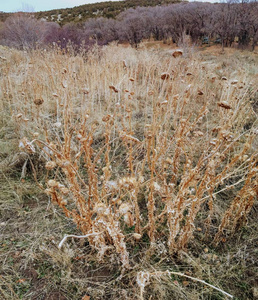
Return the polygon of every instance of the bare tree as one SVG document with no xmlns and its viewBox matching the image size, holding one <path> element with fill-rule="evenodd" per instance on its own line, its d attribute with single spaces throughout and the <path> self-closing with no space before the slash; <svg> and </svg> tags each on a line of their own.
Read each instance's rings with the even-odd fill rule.
<svg viewBox="0 0 258 300">
<path fill-rule="evenodd" d="M 94 40 L 96 44 L 102 45 L 106 44 L 112 41 L 117 40 L 119 39 L 118 30 L 118 22 L 112 19 L 107 19 L 102 17 L 100 18 L 94 19 L 90 19 L 84 24 L 83 29 L 84 33 L 83 33 L 87 40 Z"/>
<path fill-rule="evenodd" d="M 60 25 L 54 22 L 46 22 L 45 26 L 44 39 L 44 44 L 48 45 L 51 44 L 55 43 L 60 40 L 61 36 L 61 30 Z"/>
<path fill-rule="evenodd" d="M 138 9 L 129 9 L 122 13 L 118 16 L 118 20 L 120 20 L 120 25 L 119 32 L 120 40 L 129 41 L 129 43 L 133 46 L 137 47 L 141 41 L 145 38 L 148 38 L 150 35 L 150 27 L 148 21 L 148 14 L 147 14 L 145 9 L 141 7 L 136 8 Z"/>
<path fill-rule="evenodd" d="M 68 45 L 72 45 L 75 49 L 76 48 L 80 47 L 84 39 L 82 29 L 77 25 L 78 24 L 68 23 L 61 28 L 59 35 L 58 45 L 62 48 L 66 48 Z"/>
<path fill-rule="evenodd" d="M 252 42 L 251 44 L 252 48 L 252 52 L 254 50 L 256 45 L 258 42 L 258 3 L 256 2 L 254 2 L 250 4 L 251 13 L 250 16 L 250 37 Z"/>
<path fill-rule="evenodd" d="M 32 16 L 28 14 L 22 13 L 17 13 L 8 18 L 4 23 L 2 31 L 3 40 L 6 45 L 18 48 L 19 49 L 31 49 L 42 43 L 44 39 L 45 31 L 45 22 L 43 21 L 37 20 Z"/>
<path fill-rule="evenodd" d="M 231 46 L 234 41 L 237 34 L 237 14 L 236 7 L 234 4 L 230 3 L 222 3 L 224 4 L 219 4 L 218 3 L 217 8 L 213 14 L 211 15 L 212 21 L 210 24 L 210 30 L 212 34 L 220 38 L 220 39 L 223 51 L 225 46 Z"/>
<path fill-rule="evenodd" d="M 183 37 L 186 31 L 187 27 L 187 23 L 186 8 L 186 4 L 175 4 L 167 7 L 167 9 L 164 8 L 164 16 L 166 24 L 167 34 L 167 36 L 172 38 L 173 42 L 178 43 Z"/>
<path fill-rule="evenodd" d="M 214 7 L 215 6 L 210 3 L 198 3 L 194 2 L 196 3 L 189 3 L 186 8 L 187 30 L 187 34 L 189 34 L 190 35 L 193 42 L 197 42 L 202 40 L 205 36 L 209 36 L 209 32 L 208 29 L 210 21 L 210 17 L 212 14 L 213 9 L 214 11 Z"/>
</svg>

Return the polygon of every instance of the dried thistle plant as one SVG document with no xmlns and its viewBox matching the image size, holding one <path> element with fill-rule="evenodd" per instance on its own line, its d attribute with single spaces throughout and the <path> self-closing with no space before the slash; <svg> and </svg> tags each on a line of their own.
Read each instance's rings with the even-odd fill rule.
<svg viewBox="0 0 258 300">
<path fill-rule="evenodd" d="M 140 242 L 142 238 L 148 236 L 151 248 L 159 239 L 163 239 L 171 253 L 185 249 L 193 237 L 201 211 L 205 217 L 204 222 L 208 231 L 215 213 L 215 202 L 221 191 L 225 192 L 233 186 L 240 190 L 224 213 L 214 241 L 219 242 L 226 228 L 234 230 L 251 209 L 257 192 L 257 156 L 251 148 L 255 137 L 253 129 L 258 125 L 253 121 L 250 129 L 245 130 L 246 114 L 254 118 L 255 114 L 249 102 L 250 85 L 238 90 L 235 78 L 233 84 L 225 86 L 215 78 L 210 81 L 210 75 L 201 67 L 199 57 L 194 61 L 184 58 L 168 60 L 165 55 L 161 58 L 159 54 L 127 49 L 126 55 L 117 48 L 111 47 L 97 55 L 89 53 L 86 61 L 81 56 L 64 58 L 60 53 L 52 52 L 44 54 L 41 63 L 29 71 L 21 85 L 24 94 L 17 94 L 11 77 L 4 81 L 2 90 L 8 89 L 21 100 L 19 106 L 10 99 L 8 103 L 22 136 L 20 149 L 32 156 L 37 152 L 46 160 L 44 164 L 47 171 L 45 189 L 52 201 L 62 209 L 67 217 L 71 218 L 88 240 L 91 246 L 96 249 L 100 260 L 112 250 L 117 253 L 124 268 L 130 268 L 129 242 Z M 46 83 L 44 90 L 34 74 L 40 72 Z M 208 87 L 200 90 L 200 81 Z M 118 65 L 112 51 L 117 51 Z M 25 84 L 32 79 L 32 87 Z M 35 60 L 36 51 L 29 59 Z M 111 80 L 117 85 L 107 85 Z M 32 143 L 24 135 L 31 136 Z M 128 239 L 129 233 L 135 239 Z M 35 97 L 40 92 L 42 98 Z M 166 235 L 161 235 L 161 231 L 166 231 Z M 168 73 L 163 70 L 173 70 Z"/>
</svg>

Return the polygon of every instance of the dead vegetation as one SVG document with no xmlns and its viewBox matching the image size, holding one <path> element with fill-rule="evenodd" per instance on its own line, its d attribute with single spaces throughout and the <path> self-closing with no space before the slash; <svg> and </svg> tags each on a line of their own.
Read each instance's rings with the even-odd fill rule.
<svg viewBox="0 0 258 300">
<path fill-rule="evenodd" d="M 255 109 L 257 93 L 257 54 L 252 54 L 247 60 L 240 51 L 218 56 L 191 52 L 175 57 L 162 50 L 124 48 L 112 45 L 104 48 L 95 48 L 86 54 L 63 53 L 58 49 L 28 53 L 0 48 L 5 60 L 1 60 L 1 137 L 3 198 L 1 202 L 1 233 L 4 239 L 1 252 L 3 259 L 0 291 L 5 299 L 80 299 L 86 295 L 93 299 L 150 299 L 151 295 L 155 299 L 223 299 L 223 291 L 249 299 L 255 294 L 255 283 L 249 278 L 250 264 L 256 259 L 254 227 L 247 224 L 253 221 L 258 210 L 254 208 L 257 195 L 257 115 Z M 85 235 L 86 239 L 69 238 L 58 247 L 59 243 L 66 234 Z M 205 288 L 203 281 L 221 290 Z M 230 278 L 237 283 L 231 285 Z"/>
</svg>

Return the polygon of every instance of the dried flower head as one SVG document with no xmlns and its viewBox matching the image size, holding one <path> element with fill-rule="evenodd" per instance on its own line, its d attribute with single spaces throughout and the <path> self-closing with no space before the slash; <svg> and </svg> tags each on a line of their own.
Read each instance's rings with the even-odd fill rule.
<svg viewBox="0 0 258 300">
<path fill-rule="evenodd" d="M 171 165 L 173 164 L 173 160 L 169 158 L 166 158 L 165 162 Z"/>
<path fill-rule="evenodd" d="M 34 132 L 33 135 L 33 137 L 37 138 L 39 135 L 39 133 L 38 132 Z"/>
<path fill-rule="evenodd" d="M 109 180 L 111 181 L 107 181 L 105 184 L 105 188 L 110 191 L 114 191 L 118 189 L 118 186 L 116 181 L 115 181 Z"/>
<path fill-rule="evenodd" d="M 135 239 L 136 240 L 140 240 L 142 236 L 143 235 L 136 233 L 134 233 L 133 236 Z"/>
<path fill-rule="evenodd" d="M 49 195 L 53 194 L 53 190 L 51 188 L 47 188 L 46 190 L 45 188 L 45 192 L 48 196 Z"/>
<path fill-rule="evenodd" d="M 59 189 L 62 194 L 64 195 L 68 195 L 69 193 L 69 189 L 62 185 L 59 185 Z"/>
<path fill-rule="evenodd" d="M 179 50 L 175 50 L 172 54 L 173 57 L 175 58 L 179 57 L 183 55 L 183 51 L 178 49 Z"/>
<path fill-rule="evenodd" d="M 15 116 L 18 120 L 19 119 L 22 117 L 22 114 L 20 113 Z"/>
<path fill-rule="evenodd" d="M 168 103 L 168 101 L 166 100 L 164 101 L 163 101 L 157 104 L 159 106 L 163 107 L 167 105 Z"/>
<path fill-rule="evenodd" d="M 102 119 L 103 122 L 108 122 L 110 120 L 111 116 L 112 115 L 107 114 L 109 115 L 104 116 Z"/>
<path fill-rule="evenodd" d="M 62 124 L 61 122 L 57 122 L 53 124 L 54 127 L 59 128 L 63 125 Z"/>
<path fill-rule="evenodd" d="M 42 105 L 44 102 L 45 101 L 41 98 L 38 98 L 34 99 L 34 104 L 38 106 Z"/>
<path fill-rule="evenodd" d="M 131 206 L 127 203 L 122 203 L 119 208 L 119 212 L 123 215 L 127 214 L 131 209 Z"/>
<path fill-rule="evenodd" d="M 193 134 L 194 136 L 199 137 L 204 135 L 204 133 L 198 130 L 199 131 L 194 131 Z"/>
<path fill-rule="evenodd" d="M 119 186 L 127 188 L 131 188 L 136 186 L 137 182 L 136 178 L 134 177 L 125 177 L 119 180 Z"/>
<path fill-rule="evenodd" d="M 34 154 L 35 152 L 35 148 L 32 143 L 33 142 L 29 142 L 27 138 L 25 136 L 24 138 L 20 140 L 19 144 L 19 148 L 24 151 L 30 154 Z"/>
<path fill-rule="evenodd" d="M 60 185 L 59 184 L 56 180 L 49 180 L 47 183 L 48 186 L 54 188 L 56 188 Z"/>
<path fill-rule="evenodd" d="M 97 203 L 99 204 L 96 204 L 94 208 L 94 212 L 100 215 L 104 214 L 105 210 L 106 212 L 107 207 L 102 203 Z"/>
<path fill-rule="evenodd" d="M 125 214 L 124 217 L 124 222 L 130 227 L 132 227 L 134 224 L 134 219 L 131 213 L 129 212 Z"/>
<path fill-rule="evenodd" d="M 217 144 L 218 140 L 217 139 L 213 139 L 211 140 L 210 140 L 209 144 L 215 146 Z"/>
<path fill-rule="evenodd" d="M 86 95 L 87 94 L 89 94 L 89 89 L 87 88 L 83 88 L 82 87 L 81 92 Z"/>
<path fill-rule="evenodd" d="M 51 170 L 55 168 L 56 166 L 56 162 L 52 161 L 48 161 L 45 166 L 45 167 L 47 170 Z"/>
<path fill-rule="evenodd" d="M 153 185 L 155 191 L 159 192 L 161 190 L 161 186 L 156 182 L 154 182 Z"/>
<path fill-rule="evenodd" d="M 232 108 L 229 104 L 228 102 L 224 101 L 220 102 L 218 102 L 218 106 L 219 106 L 226 109 L 232 109 Z"/>
<path fill-rule="evenodd" d="M 140 140 L 137 138 L 131 135 L 129 135 L 122 133 L 121 136 L 122 139 L 126 141 L 127 139 L 127 141 L 131 141 L 136 143 L 140 143 Z"/>
<path fill-rule="evenodd" d="M 60 204 L 65 206 L 66 204 L 67 206 L 67 200 L 66 199 L 62 199 L 60 203 Z"/>
<path fill-rule="evenodd" d="M 170 78 L 170 74 L 166 72 L 163 72 L 161 75 L 161 79 L 164 80 L 166 80 Z"/>
<path fill-rule="evenodd" d="M 231 83 L 233 85 L 237 84 L 238 82 L 238 80 L 234 79 L 236 80 L 232 80 Z"/>
<path fill-rule="evenodd" d="M 111 85 L 108 87 L 116 93 L 120 92 L 119 91 L 114 85 Z"/>
</svg>

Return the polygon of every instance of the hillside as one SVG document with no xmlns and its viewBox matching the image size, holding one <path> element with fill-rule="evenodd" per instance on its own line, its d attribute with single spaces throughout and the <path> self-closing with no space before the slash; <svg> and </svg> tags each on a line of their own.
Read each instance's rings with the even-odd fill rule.
<svg viewBox="0 0 258 300">
<path fill-rule="evenodd" d="M 114 1 L 96 3 L 92 4 L 87 4 L 71 8 L 53 10 L 45 12 L 41 12 L 37 13 L 37 17 L 46 19 L 49 21 L 56 21 L 60 24 L 63 25 L 70 22 L 79 22 L 84 21 L 90 18 L 101 17 L 109 18 L 113 18 L 123 11 L 130 8 L 134 8 L 138 6 L 144 7 L 161 5 L 174 3 L 181 1 L 173 0 L 127 0 L 123 1 L 112 2 Z"/>
<path fill-rule="evenodd" d="M 61 25 L 72 22 L 82 22 L 90 18 L 101 17 L 109 18 L 113 18 L 117 16 L 121 12 L 125 10 L 130 8 L 134 8 L 139 6 L 144 7 L 161 5 L 182 2 L 178 0 L 125 0 L 127 1 L 122 1 L 112 2 L 114 1 L 96 3 L 92 4 L 87 4 L 71 8 L 59 9 L 37 12 L 35 14 L 38 19 L 44 18 L 49 21 L 53 21 L 57 22 Z M 4 21 L 11 13 L 0 13 L 0 21 Z"/>
</svg>

